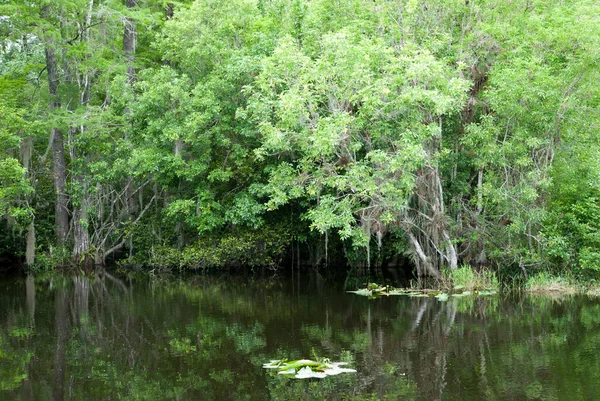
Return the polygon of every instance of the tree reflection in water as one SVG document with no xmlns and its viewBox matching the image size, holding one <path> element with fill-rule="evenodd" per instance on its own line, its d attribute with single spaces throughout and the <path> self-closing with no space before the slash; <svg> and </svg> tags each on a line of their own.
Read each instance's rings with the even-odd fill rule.
<svg viewBox="0 0 600 401">
<path fill-rule="evenodd" d="M 448 303 L 426 298 L 390 297 L 372 300 L 349 295 L 319 279 L 299 280 L 230 278 L 191 277 L 184 281 L 140 278 L 121 280 L 103 272 L 91 277 L 9 280 L 1 281 L 0 304 L 0 399 L 30 400 L 104 400 L 108 399 L 151 400 L 217 399 L 222 400 L 467 400 L 494 399 L 589 400 L 600 390 L 600 363 L 595 356 L 600 340 L 600 306 L 595 299 L 572 297 L 555 299 L 524 296 L 450 299 Z M 320 380 L 294 380 L 264 371 L 261 366 L 270 359 L 292 359 L 320 357 L 346 361 L 359 371 L 355 374 L 335 376 Z"/>
</svg>

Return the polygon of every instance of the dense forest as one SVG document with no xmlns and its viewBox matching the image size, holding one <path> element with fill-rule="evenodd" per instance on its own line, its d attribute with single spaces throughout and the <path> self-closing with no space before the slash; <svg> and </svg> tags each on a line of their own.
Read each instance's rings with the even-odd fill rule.
<svg viewBox="0 0 600 401">
<path fill-rule="evenodd" d="M 362 269 L 410 263 L 418 275 L 436 277 L 461 265 L 490 268 L 508 276 L 527 276 L 539 271 L 567 272 L 589 280 L 600 276 L 600 3 L 595 0 L 209 0 L 172 2 L 164 0 L 0 0 L 0 255 L 21 260 L 32 270 L 65 266 L 89 267 L 119 261 L 122 265 L 206 269 L 236 266 L 343 266 L 347 269 Z"/>
</svg>

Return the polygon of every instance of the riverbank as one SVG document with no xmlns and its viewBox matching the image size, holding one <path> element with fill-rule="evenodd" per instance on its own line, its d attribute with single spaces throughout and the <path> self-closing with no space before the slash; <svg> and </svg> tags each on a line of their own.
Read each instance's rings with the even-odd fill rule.
<svg viewBox="0 0 600 401">
<path fill-rule="evenodd" d="M 458 269 L 444 272 L 439 280 L 431 281 L 412 282 L 408 287 L 398 288 L 373 282 L 366 282 L 360 288 L 352 289 L 358 291 L 350 291 L 362 295 L 370 296 L 387 295 L 400 295 L 411 294 L 415 296 L 427 295 L 434 296 L 441 294 L 449 294 L 458 296 L 482 293 L 488 295 L 500 292 L 523 292 L 533 294 L 576 295 L 600 296 L 600 283 L 594 280 L 587 280 L 569 275 L 556 275 L 546 272 L 540 272 L 534 275 L 530 275 L 526 280 L 500 280 L 495 272 L 488 270 L 477 271 L 468 266 L 463 266 Z"/>
<path fill-rule="evenodd" d="M 594 280 L 585 280 L 571 276 L 555 275 L 546 272 L 542 272 L 528 278 L 524 285 L 524 290 L 534 294 L 584 294 L 590 296 L 600 296 L 600 284 Z"/>
</svg>

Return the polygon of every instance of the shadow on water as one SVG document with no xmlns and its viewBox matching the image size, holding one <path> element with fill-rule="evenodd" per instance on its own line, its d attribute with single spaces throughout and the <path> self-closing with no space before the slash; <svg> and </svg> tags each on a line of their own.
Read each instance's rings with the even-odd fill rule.
<svg viewBox="0 0 600 401">
<path fill-rule="evenodd" d="M 119 279 L 103 272 L 91 277 L 65 277 L 43 280 L 31 277 L 0 280 L 0 399 L 33 400 L 289 400 L 591 400 L 600 390 L 600 359 L 595 356 L 600 345 L 600 303 L 587 297 L 535 298 L 525 296 L 464 298 L 442 302 L 427 298 L 389 297 L 372 300 L 347 294 L 321 276 L 267 277 L 263 279 L 188 277 L 184 280 L 140 277 Z M 319 358 L 347 361 L 359 372 L 314 381 L 292 380 L 265 370 L 260 365 L 271 359 Z"/>
</svg>

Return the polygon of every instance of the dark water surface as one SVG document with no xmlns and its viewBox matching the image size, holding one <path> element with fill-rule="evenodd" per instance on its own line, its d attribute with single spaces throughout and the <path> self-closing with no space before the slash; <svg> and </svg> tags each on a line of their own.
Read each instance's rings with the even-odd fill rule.
<svg viewBox="0 0 600 401">
<path fill-rule="evenodd" d="M 50 281 L 30 278 L 0 280 L 0 400 L 470 400 L 600 400 L 600 300 L 579 296 L 555 298 L 519 296 L 469 297 L 440 302 L 435 299 L 392 297 L 372 300 L 346 293 L 315 275 L 308 277 L 257 279 L 192 277 L 185 280 L 116 279 L 110 276 L 57 278 Z M 305 381 L 278 376 L 260 366 L 270 359 L 312 358 L 316 356 L 349 362 L 359 372 Z"/>
</svg>

